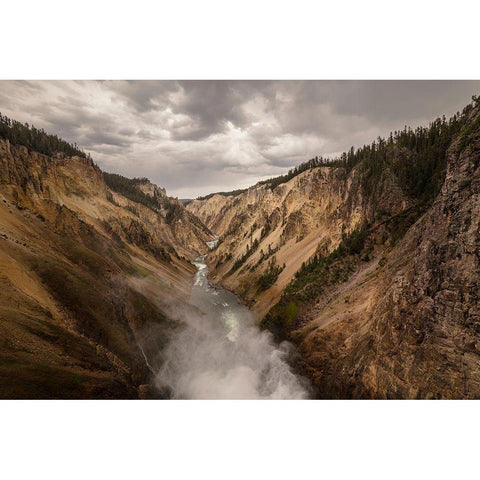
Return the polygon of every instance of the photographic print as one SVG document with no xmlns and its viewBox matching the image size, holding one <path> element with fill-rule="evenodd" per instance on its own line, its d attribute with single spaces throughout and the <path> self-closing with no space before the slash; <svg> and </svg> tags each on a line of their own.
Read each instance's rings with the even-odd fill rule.
<svg viewBox="0 0 480 480">
<path fill-rule="evenodd" d="M 6 479 L 139 479 L 161 476 L 167 479 L 356 479 L 475 478 L 480 384 L 480 75 L 478 58 L 478 7 L 469 1 L 385 3 L 378 0 L 331 2 L 190 1 L 81 2 L 19 0 L 2 5 L 3 50 L 0 65 L 0 409 L 2 473 Z"/>
</svg>

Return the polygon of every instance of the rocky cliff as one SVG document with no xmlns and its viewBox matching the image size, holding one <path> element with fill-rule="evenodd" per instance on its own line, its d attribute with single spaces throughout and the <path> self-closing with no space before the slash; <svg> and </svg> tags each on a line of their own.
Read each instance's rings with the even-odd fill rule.
<svg viewBox="0 0 480 480">
<path fill-rule="evenodd" d="M 322 307 L 308 310 L 292 330 L 292 337 L 299 343 L 304 366 L 315 382 L 322 397 L 358 398 L 480 398 L 479 300 L 480 260 L 480 107 L 469 115 L 466 127 L 452 143 L 448 151 L 447 171 L 443 185 L 431 208 L 411 227 L 403 239 L 390 251 L 386 249 L 364 265 L 345 284 L 331 290 L 325 297 Z"/>
<path fill-rule="evenodd" d="M 375 200 L 365 192 L 362 184 L 360 166 L 348 172 L 343 168 L 334 168 L 325 166 L 311 169 L 272 189 L 268 184 L 257 185 L 236 196 L 214 195 L 206 200 L 195 200 L 187 205 L 187 209 L 203 221 L 212 231 L 220 236 L 219 246 L 208 258 L 214 280 L 235 291 L 250 303 L 261 317 L 273 306 L 301 266 L 316 253 L 329 253 L 339 245 L 343 234 L 351 232 L 366 222 L 372 221 L 378 210 L 390 217 L 410 207 L 412 202 L 399 186 L 391 170 L 385 170 L 377 187 L 379 194 Z"/>
<path fill-rule="evenodd" d="M 103 173 L 90 159 L 59 154 L 47 156 L 0 139 L 0 343 L 0 396 L 4 398 L 135 398 L 148 395 L 150 372 L 161 364 L 161 348 L 176 325 L 172 304 L 181 309 L 190 290 L 194 269 L 187 260 L 206 251 L 205 241 L 212 239 L 209 231 L 176 200 L 166 196 L 165 192 L 144 179 L 132 183 L 141 196 L 125 195 L 107 186 Z"/>
<path fill-rule="evenodd" d="M 260 184 L 237 196 L 215 196 L 191 203 L 189 207 L 221 236 L 221 243 L 211 260 L 215 278 L 244 295 L 257 308 L 262 325 L 274 332 L 278 339 L 289 339 L 298 346 L 297 367 L 311 379 L 320 398 L 480 398 L 479 300 L 478 285 L 480 278 L 480 104 L 477 100 L 448 121 L 438 120 L 427 129 L 397 131 L 388 141 L 381 140 L 327 167 L 310 169 L 271 189 Z M 261 257 L 270 243 L 277 262 L 262 265 Z"/>
</svg>

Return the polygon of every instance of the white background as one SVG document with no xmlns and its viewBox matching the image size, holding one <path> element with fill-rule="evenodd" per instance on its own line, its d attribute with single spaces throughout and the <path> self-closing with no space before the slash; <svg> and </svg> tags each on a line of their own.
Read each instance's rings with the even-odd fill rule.
<svg viewBox="0 0 480 480">
<path fill-rule="evenodd" d="M 245 0 L 236 3 L 225 1 L 89 1 L 15 1 L 1 4 L 0 79 L 91 79 L 102 78 L 205 79 L 218 78 L 241 79 L 408 78 L 480 79 L 478 9 L 474 2 L 462 1 L 361 1 L 311 2 L 303 0 L 267 2 Z M 213 402 L 106 401 L 86 402 L 4 401 L 0 403 L 0 477 L 7 479 L 140 479 L 145 478 L 268 479 L 347 478 L 416 479 L 469 478 L 478 474 L 479 402 L 393 401 Z"/>
</svg>

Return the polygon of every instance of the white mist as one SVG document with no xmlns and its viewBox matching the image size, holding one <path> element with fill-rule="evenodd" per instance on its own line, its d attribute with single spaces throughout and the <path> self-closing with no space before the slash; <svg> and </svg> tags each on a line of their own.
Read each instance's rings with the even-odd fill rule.
<svg viewBox="0 0 480 480">
<path fill-rule="evenodd" d="M 168 388 L 173 398 L 199 399 L 300 399 L 308 397 L 306 382 L 293 373 L 287 361 L 291 347 L 286 341 L 279 346 L 274 343 L 271 334 L 258 328 L 255 324 L 251 313 L 246 307 L 239 303 L 235 295 L 223 289 L 211 286 L 207 279 L 207 267 L 204 261 L 205 257 L 201 257 L 194 262 L 198 269 L 195 279 L 191 302 L 204 313 L 184 315 L 184 328 L 173 337 L 164 353 L 164 363 L 156 377 L 156 383 L 159 388 Z"/>
</svg>

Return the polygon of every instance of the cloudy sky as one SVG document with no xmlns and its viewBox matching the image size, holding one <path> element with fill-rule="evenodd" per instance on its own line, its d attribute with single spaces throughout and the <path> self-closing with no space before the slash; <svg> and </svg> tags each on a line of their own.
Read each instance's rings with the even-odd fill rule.
<svg viewBox="0 0 480 480">
<path fill-rule="evenodd" d="M 470 101 L 473 94 L 480 94 L 480 81 L 0 81 L 0 113 L 44 129 L 78 145 L 92 154 L 95 161 L 105 170 L 131 177 L 147 176 L 155 183 L 166 188 L 169 195 L 190 198 L 212 192 L 246 187 L 262 179 L 281 174 L 293 166 L 316 155 L 334 156 L 353 146 L 358 147 L 405 125 L 415 126 L 425 124 L 439 116 L 453 114 Z"/>
</svg>

